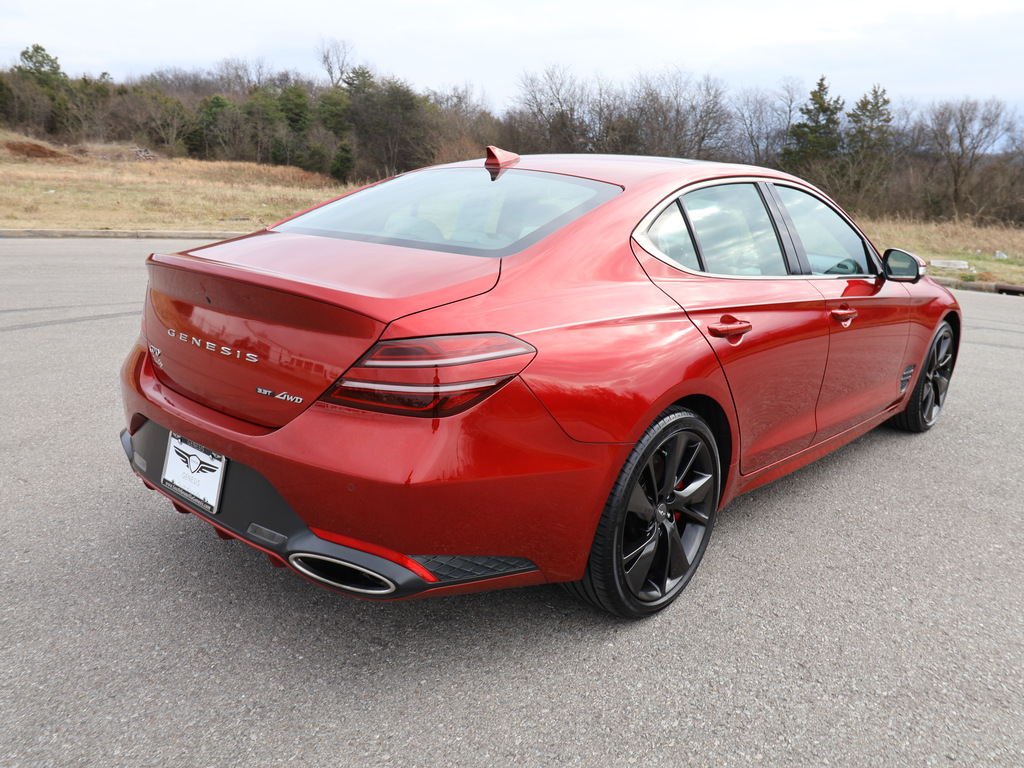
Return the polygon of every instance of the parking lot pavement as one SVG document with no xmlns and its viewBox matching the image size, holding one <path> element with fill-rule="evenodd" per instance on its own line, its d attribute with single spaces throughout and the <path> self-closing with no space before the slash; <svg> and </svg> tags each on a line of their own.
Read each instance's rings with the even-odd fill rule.
<svg viewBox="0 0 1024 768">
<path fill-rule="evenodd" d="M 794 474 L 740 498 L 722 512 L 700 572 L 675 605 L 651 619 L 631 624 L 601 615 L 552 587 L 379 605 L 334 595 L 270 564 L 244 544 L 222 542 L 197 518 L 176 514 L 166 499 L 145 489 L 128 468 L 116 435 L 123 425 L 116 372 L 139 328 L 145 253 L 197 244 L 138 240 L 0 240 L 0 584 L 0 766 L 400 765 L 404 766 L 563 765 L 1011 766 L 1024 764 L 1024 440 L 1024 299 L 962 291 L 965 337 L 945 412 L 932 431 L 912 437 L 883 427 Z"/>
</svg>

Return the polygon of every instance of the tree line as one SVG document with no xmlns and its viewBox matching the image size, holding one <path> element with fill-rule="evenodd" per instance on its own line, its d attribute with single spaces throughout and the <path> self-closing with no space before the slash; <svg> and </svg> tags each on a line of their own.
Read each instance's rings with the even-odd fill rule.
<svg viewBox="0 0 1024 768">
<path fill-rule="evenodd" d="M 965 97 L 919 105 L 893 103 L 879 84 L 848 108 L 842 98 L 831 95 L 824 75 L 808 94 L 795 79 L 786 79 L 775 88 L 732 90 L 721 80 L 677 70 L 638 75 L 626 83 L 576 77 L 568 68 L 555 66 L 523 75 L 511 106 L 497 116 L 467 86 L 418 93 L 405 81 L 353 63 L 350 43 L 322 40 L 316 51 L 324 76 L 318 79 L 270 68 L 263 60 L 225 59 L 210 69 L 165 68 L 118 84 L 107 74 L 69 78 L 52 55 L 37 43 L 23 50 L 16 65 L 0 74 L 0 123 L 25 134 L 66 142 L 131 141 L 167 155 L 293 165 L 344 180 L 373 180 L 429 164 L 480 157 L 489 143 L 520 153 L 555 152 L 642 154 L 749 163 L 791 171 L 819 185 L 845 206 L 865 216 L 897 215 L 919 219 L 972 217 L 977 220 L 1024 224 L 1024 130 L 1003 100 Z"/>
</svg>

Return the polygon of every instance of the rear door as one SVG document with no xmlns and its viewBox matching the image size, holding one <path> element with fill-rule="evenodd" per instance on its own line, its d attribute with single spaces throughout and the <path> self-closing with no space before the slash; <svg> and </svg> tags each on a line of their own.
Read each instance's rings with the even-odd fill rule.
<svg viewBox="0 0 1024 768">
<path fill-rule="evenodd" d="M 794 277 L 794 253 L 781 239 L 765 204 L 765 186 L 751 181 L 713 184 L 690 191 L 649 216 L 637 231 L 637 241 L 649 254 L 638 254 L 651 279 L 686 310 L 716 353 L 729 383 L 739 421 L 741 473 L 749 474 L 811 446 L 816 430 L 815 410 L 828 356 L 829 332 L 823 296 L 807 279 Z"/>
</svg>

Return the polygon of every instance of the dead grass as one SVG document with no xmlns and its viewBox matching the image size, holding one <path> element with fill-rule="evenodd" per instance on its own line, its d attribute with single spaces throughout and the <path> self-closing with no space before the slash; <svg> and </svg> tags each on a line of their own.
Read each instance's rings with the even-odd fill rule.
<svg viewBox="0 0 1024 768">
<path fill-rule="evenodd" d="M 138 159 L 132 146 L 91 144 L 67 149 L 0 131 L 0 229 L 74 229 L 224 231 L 247 232 L 276 222 L 312 205 L 343 193 L 347 188 L 332 179 L 295 168 L 232 162 L 206 162 L 189 159 Z"/>
<path fill-rule="evenodd" d="M 189 159 L 146 158 L 147 153 L 129 145 L 95 144 L 61 147 L 0 130 L 0 229 L 76 229 L 218 231 L 247 232 L 266 226 L 349 189 L 329 178 L 289 167 L 233 162 L 207 162 Z M 1024 229 L 1005 226 L 975 226 L 971 221 L 924 223 L 893 218 L 859 222 L 878 249 L 901 247 L 927 259 L 958 259 L 968 261 L 973 271 L 929 269 L 930 274 L 1024 285 Z M 1007 255 L 1007 259 L 996 259 L 997 250 Z"/>
<path fill-rule="evenodd" d="M 967 280 L 983 280 L 1020 285 L 1024 283 L 1024 229 L 1005 225 L 991 225 L 977 226 L 971 221 L 921 223 L 895 218 L 880 220 L 860 220 L 860 224 L 875 246 L 882 251 L 890 247 L 899 247 L 917 254 L 929 262 L 934 259 L 955 259 L 968 262 L 971 268 L 967 272 L 929 267 L 929 275 L 956 277 Z M 996 258 L 997 252 L 1005 254 L 1005 259 Z"/>
</svg>

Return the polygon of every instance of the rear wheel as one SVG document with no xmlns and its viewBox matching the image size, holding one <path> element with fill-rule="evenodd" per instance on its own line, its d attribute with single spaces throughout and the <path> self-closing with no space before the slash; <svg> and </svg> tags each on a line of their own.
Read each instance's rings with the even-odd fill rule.
<svg viewBox="0 0 1024 768">
<path fill-rule="evenodd" d="M 600 520 L 583 580 L 567 586 L 570 592 L 614 614 L 636 619 L 659 611 L 673 602 L 692 577 L 706 548 L 715 517 L 720 491 L 720 464 L 714 437 L 706 422 L 695 414 L 678 406 L 668 409 L 647 429 L 634 448 L 619 475 Z"/>
<path fill-rule="evenodd" d="M 930 345 L 921 370 L 905 411 L 892 418 L 892 423 L 899 428 L 913 432 L 923 432 L 931 428 L 937 420 L 944 404 L 956 358 L 956 342 L 951 326 L 947 321 L 943 321 L 939 326 Z"/>
</svg>

